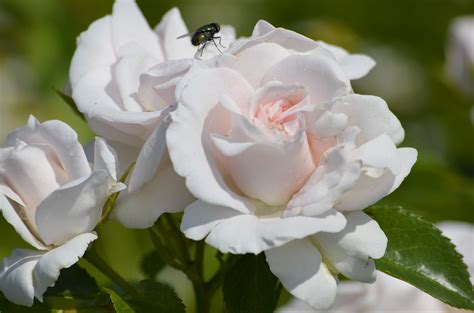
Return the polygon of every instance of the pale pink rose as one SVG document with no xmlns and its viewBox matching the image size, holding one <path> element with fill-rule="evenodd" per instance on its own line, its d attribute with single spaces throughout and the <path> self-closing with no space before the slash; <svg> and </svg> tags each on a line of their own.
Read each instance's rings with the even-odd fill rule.
<svg viewBox="0 0 474 313">
<path fill-rule="evenodd" d="M 457 87 L 467 95 L 474 98 L 474 16 L 464 16 L 454 19 L 449 28 L 446 50 L 446 70 L 450 78 L 457 86 Z"/>
<path fill-rule="evenodd" d="M 328 310 L 314 310 L 307 304 L 301 300 L 295 299 L 277 311 L 279 313 L 377 313 L 385 312 L 396 313 L 443 313 L 466 312 L 465 310 L 457 309 L 449 306 L 434 298 L 413 286 L 396 278 L 383 273 L 378 273 L 377 280 L 374 284 L 370 285 L 356 282 L 346 282 L 342 283 L 338 290 L 338 297 L 332 308 Z M 437 225 L 446 237 L 450 238 L 452 242 L 456 245 L 456 250 L 464 256 L 464 262 L 468 265 L 468 269 L 471 276 L 471 282 L 474 283 L 473 279 L 474 271 L 474 225 L 460 222 L 443 222 Z"/>
<path fill-rule="evenodd" d="M 112 14 L 104 17 L 91 24 L 88 30 L 79 36 L 76 51 L 72 60 L 70 70 L 70 85 L 73 98 L 78 108 L 85 116 L 91 129 L 100 136 L 106 138 L 111 146 L 117 151 L 121 175 L 138 158 L 135 168 L 128 180 L 129 188 L 122 194 L 112 216 L 127 227 L 142 228 L 151 226 L 163 212 L 174 212 L 181 209 L 192 200 L 184 185 L 183 180 L 174 173 L 165 149 L 166 118 L 170 110 L 174 110 L 175 102 L 174 91 L 177 83 L 195 61 L 193 57 L 197 50 L 191 43 L 189 38 L 177 39 L 177 37 L 189 32 L 178 9 L 174 8 L 167 12 L 154 30 L 148 24 L 134 0 L 116 0 L 114 4 Z M 220 34 L 224 45 L 229 46 L 236 36 L 232 27 L 223 26 Z M 202 58 L 210 58 L 219 53 L 214 47 L 208 47 Z"/>
<path fill-rule="evenodd" d="M 337 282 L 335 276 L 339 272 L 352 279 L 367 282 L 375 281 L 375 268 L 373 259 L 383 257 L 387 240 L 377 223 L 360 211 L 398 188 L 416 160 L 416 149 L 395 147 L 403 140 L 404 132 L 398 120 L 389 110 L 386 103 L 378 97 L 353 94 L 348 73 L 335 55 L 320 44 L 288 30 L 271 28 L 268 23 L 258 22 L 253 37 L 238 42 L 216 60 L 216 68 L 201 68 L 185 76 L 176 87 L 176 97 L 180 99 L 167 132 L 167 146 L 176 172 L 186 178 L 186 186 L 198 200 L 186 207 L 181 227 L 187 238 L 205 241 L 223 252 L 239 254 L 265 252 L 270 268 L 290 293 L 317 308 L 328 308 L 335 299 Z M 350 68 L 365 67 L 363 61 Z"/>
<path fill-rule="evenodd" d="M 77 135 L 68 125 L 56 120 L 39 123 L 34 117 L 30 117 L 27 125 L 10 133 L 3 148 L 0 149 L 0 210 L 7 222 L 11 224 L 22 238 L 38 250 L 15 249 L 10 257 L 4 259 L 0 267 L 0 289 L 9 301 L 24 305 L 32 305 L 35 297 L 41 301 L 46 289 L 54 285 L 59 275 L 61 269 L 72 266 L 85 252 L 89 243 L 98 238 L 94 230 L 102 216 L 102 209 L 105 202 L 112 193 L 122 190 L 126 186 L 117 182 L 115 154 L 107 145 L 103 139 L 97 138 L 95 142 L 95 156 L 91 167 L 82 147 L 78 141 Z"/>
</svg>

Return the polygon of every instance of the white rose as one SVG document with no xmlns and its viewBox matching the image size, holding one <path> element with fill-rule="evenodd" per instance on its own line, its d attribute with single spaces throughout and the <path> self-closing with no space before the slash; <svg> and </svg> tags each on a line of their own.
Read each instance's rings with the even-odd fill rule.
<svg viewBox="0 0 474 313">
<path fill-rule="evenodd" d="M 321 313 L 325 312 L 338 313 L 367 313 L 390 312 L 416 313 L 420 312 L 443 313 L 466 312 L 463 310 L 454 308 L 447 305 L 409 284 L 393 277 L 383 273 L 379 273 L 376 282 L 370 285 L 353 282 L 346 282 L 341 285 L 338 291 L 338 298 L 334 304 L 330 311 L 322 310 L 315 310 L 302 301 L 295 299 L 277 311 L 279 313 L 299 313 L 303 312 L 312 313 Z M 463 255 L 471 277 L 471 283 L 474 272 L 474 249 L 472 246 L 474 239 L 474 225 L 466 223 L 456 222 L 443 222 L 437 225 L 442 231 L 444 236 L 448 237 L 456 246 L 456 250 Z"/>
<path fill-rule="evenodd" d="M 452 23 L 449 30 L 449 35 L 447 45 L 447 72 L 451 79 L 458 87 L 461 90 L 471 97 L 474 97 L 474 16 L 457 17 Z"/>
<path fill-rule="evenodd" d="M 405 135 L 398 120 L 389 110 L 385 102 L 377 97 L 352 94 L 347 72 L 342 69 L 337 59 L 330 51 L 300 35 L 283 29 L 275 29 L 263 36 L 240 42 L 233 55 L 226 53 L 217 61 L 220 67 L 200 70 L 182 80 L 177 87 L 177 95 L 180 100 L 167 132 L 167 146 L 176 172 L 185 178 L 188 189 L 198 200 L 185 208 L 181 229 L 189 239 L 200 240 L 206 238 L 206 242 L 224 252 L 240 254 L 265 252 L 271 270 L 292 294 L 318 308 L 328 308 L 334 300 L 337 282 L 335 276 L 337 271 L 352 279 L 371 283 L 376 277 L 373 259 L 383 257 L 387 239 L 377 223 L 360 211 L 395 190 L 407 175 L 416 159 L 416 150 L 409 148 L 396 148 Z M 254 32 L 268 24 L 260 22 Z"/>
<path fill-rule="evenodd" d="M 177 39 L 179 35 L 187 34 L 188 30 L 182 19 L 178 9 L 174 8 L 167 12 L 155 30 L 151 29 L 134 0 L 116 0 L 111 14 L 92 23 L 87 31 L 81 34 L 78 39 L 77 48 L 72 60 L 70 70 L 70 81 L 73 98 L 80 111 L 84 114 L 93 130 L 102 137 L 131 146 L 140 147 L 160 122 L 164 112 L 174 103 L 174 87 L 178 78 L 184 74 L 192 63 L 197 48 L 191 45 L 189 38 Z M 227 27 L 222 29 L 223 43 L 227 44 L 235 38 L 233 28 Z M 216 55 L 211 50 L 209 56 Z"/>
<path fill-rule="evenodd" d="M 0 210 L 7 222 L 11 224 L 22 238 L 38 250 L 15 249 L 10 257 L 4 259 L 0 267 L 0 289 L 11 302 L 31 306 L 35 297 L 41 301 L 44 292 L 56 282 L 61 269 L 72 266 L 85 252 L 89 243 L 98 238 L 93 230 L 101 219 L 102 208 L 109 195 L 124 188 L 123 184 L 117 183 L 115 156 L 103 139 L 96 138 L 94 164 L 92 169 L 78 140 L 77 135 L 68 125 L 56 120 L 39 123 L 34 117 L 30 117 L 27 125 L 10 133 L 4 147 L 0 149 Z"/>
<path fill-rule="evenodd" d="M 192 46 L 189 38 L 177 39 L 177 37 L 189 32 L 178 9 L 174 8 L 167 12 L 154 30 L 151 29 L 134 0 L 115 0 L 112 14 L 96 21 L 78 39 L 78 46 L 72 61 L 70 71 L 70 84 L 74 101 L 87 120 L 90 127 L 100 136 L 106 138 L 111 146 L 117 151 L 121 173 L 138 158 L 135 168 L 131 175 L 127 184 L 129 188 L 121 194 L 117 208 L 111 215 L 127 227 L 141 228 L 150 227 L 163 212 L 174 212 L 182 210 L 192 199 L 185 187 L 182 179 L 175 174 L 169 161 L 165 147 L 166 116 L 175 106 L 175 87 L 180 78 L 185 74 L 193 63 L 197 47 Z M 222 44 L 227 46 L 236 38 L 233 27 L 221 27 Z M 203 57 L 210 58 L 218 53 L 217 48 L 209 46 Z"/>
</svg>

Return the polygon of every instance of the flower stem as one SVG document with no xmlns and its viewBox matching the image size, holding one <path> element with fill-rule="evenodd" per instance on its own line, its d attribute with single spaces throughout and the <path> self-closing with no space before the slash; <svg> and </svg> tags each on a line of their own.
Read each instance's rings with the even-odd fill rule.
<svg viewBox="0 0 474 313">
<path fill-rule="evenodd" d="M 118 285 L 126 292 L 131 296 L 137 298 L 140 296 L 137 290 L 121 276 L 117 272 L 111 268 L 105 260 L 98 254 L 96 250 L 92 247 L 86 254 L 83 258 L 100 271 L 110 279 L 110 280 Z"/>
</svg>

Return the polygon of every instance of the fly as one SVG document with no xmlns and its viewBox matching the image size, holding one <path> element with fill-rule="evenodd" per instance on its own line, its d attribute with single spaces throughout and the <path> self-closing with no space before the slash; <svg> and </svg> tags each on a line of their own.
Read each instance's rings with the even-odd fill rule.
<svg viewBox="0 0 474 313">
<path fill-rule="evenodd" d="M 205 48 L 208 43 L 213 42 L 216 47 L 218 51 L 222 53 L 215 41 L 217 38 L 219 41 L 219 45 L 224 48 L 226 48 L 222 45 L 220 36 L 215 36 L 220 30 L 220 25 L 216 23 L 210 23 L 199 28 L 195 31 L 190 33 L 179 36 L 177 39 L 188 37 L 191 37 L 191 41 L 192 45 L 198 47 L 198 49 L 195 56 L 199 54 L 201 57 Z"/>
</svg>

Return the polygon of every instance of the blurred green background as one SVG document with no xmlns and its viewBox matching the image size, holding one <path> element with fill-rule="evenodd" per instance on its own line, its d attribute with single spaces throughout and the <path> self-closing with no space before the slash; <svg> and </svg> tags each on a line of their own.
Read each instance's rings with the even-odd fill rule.
<svg viewBox="0 0 474 313">
<path fill-rule="evenodd" d="M 339 45 L 353 52 L 367 53 L 377 61 L 377 66 L 367 77 L 354 83 L 355 91 L 362 94 L 372 94 L 383 97 L 401 121 L 406 131 L 405 146 L 417 147 L 420 157 L 411 174 L 396 192 L 381 202 L 399 205 L 415 211 L 434 222 L 447 219 L 474 222 L 474 142 L 473 113 L 474 99 L 462 94 L 447 77 L 445 71 L 445 50 L 450 22 L 457 16 L 474 14 L 474 0 L 310 0 L 298 1 L 276 0 L 242 0 L 234 1 L 188 0 L 184 1 L 158 0 L 137 0 L 138 4 L 153 27 L 158 23 L 162 15 L 173 6 L 179 7 L 190 30 L 212 21 L 233 25 L 239 36 L 248 36 L 257 20 L 265 19 L 273 24 L 294 30 L 316 39 Z M 0 141 L 12 128 L 24 125 L 30 113 L 42 120 L 61 119 L 77 130 L 84 144 L 94 136 L 87 127 L 54 92 L 53 88 L 63 89 L 67 81 L 69 63 L 75 48 L 75 39 L 92 21 L 111 12 L 113 0 L 0 0 Z M 112 222 L 100 229 L 99 247 L 117 270 L 130 280 L 141 279 L 140 260 L 152 247 L 146 232 L 125 230 Z M 0 258 L 9 254 L 12 248 L 26 246 L 10 226 L 0 220 Z M 160 279 L 173 284 L 188 303 L 192 300 L 190 287 L 182 276 L 170 269 L 166 269 L 159 274 Z M 99 275 L 99 280 L 106 280 Z"/>
</svg>

